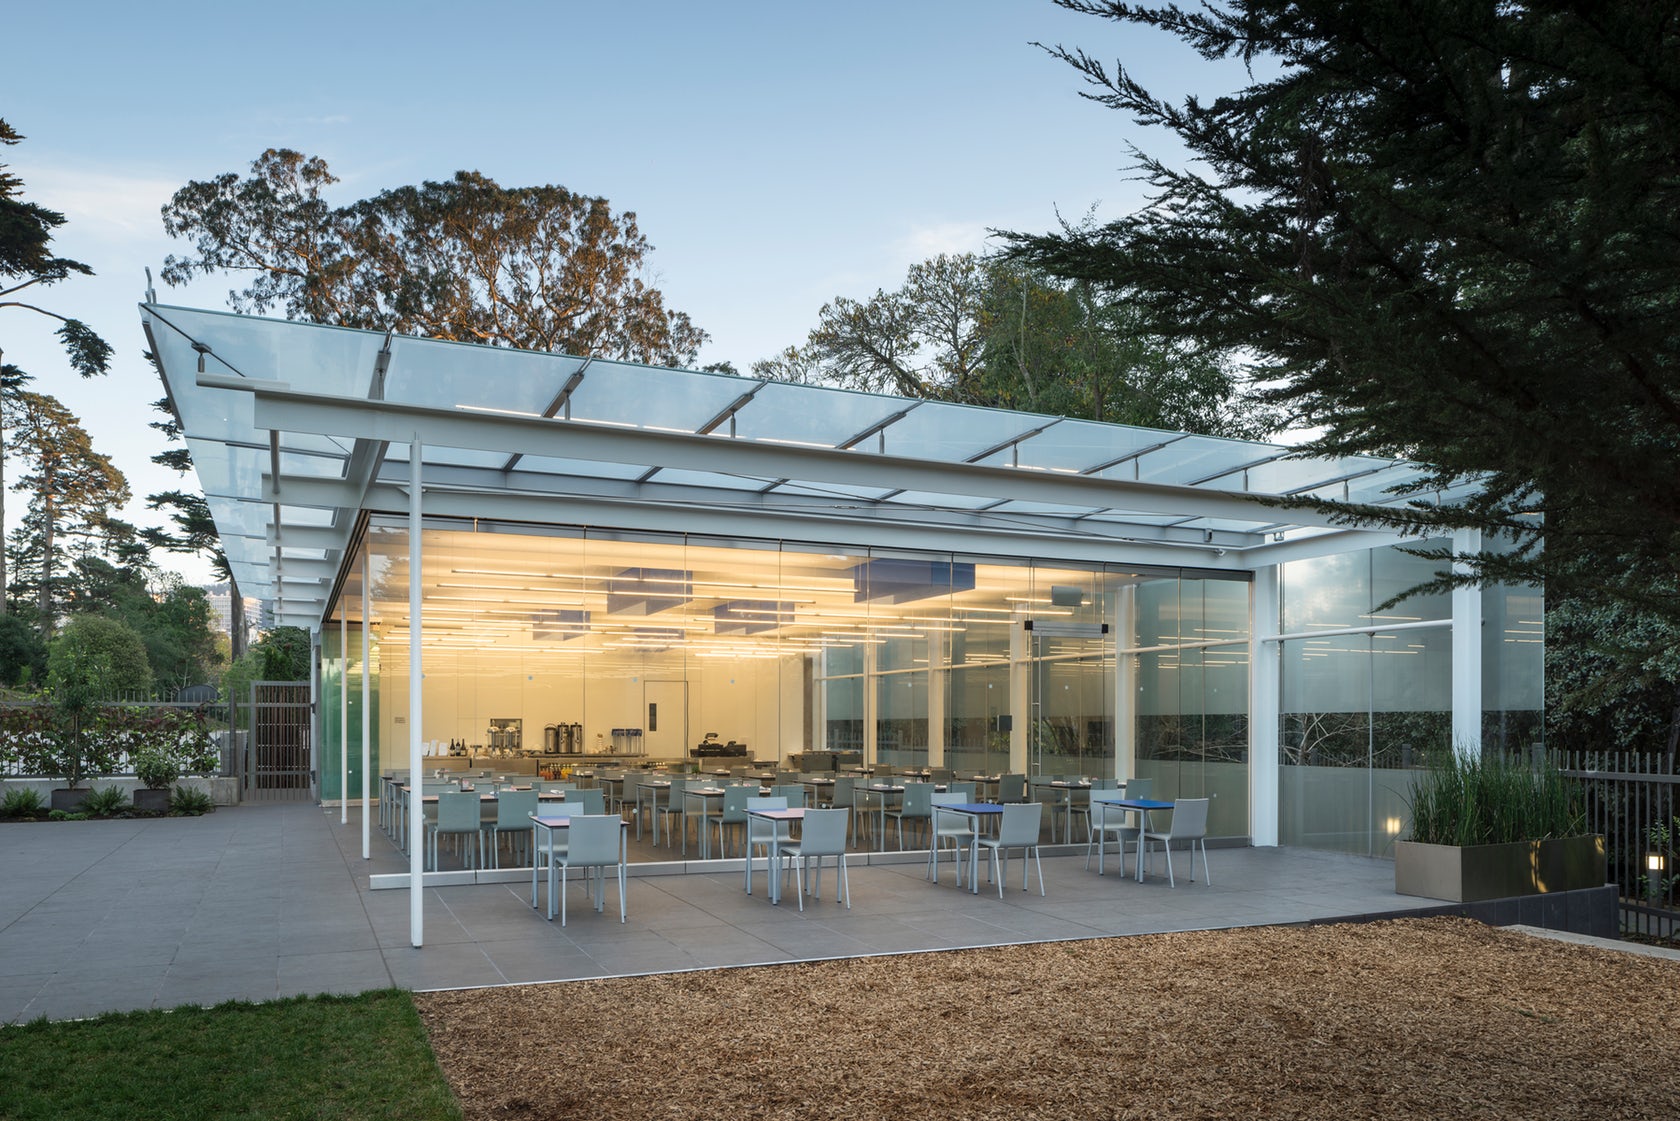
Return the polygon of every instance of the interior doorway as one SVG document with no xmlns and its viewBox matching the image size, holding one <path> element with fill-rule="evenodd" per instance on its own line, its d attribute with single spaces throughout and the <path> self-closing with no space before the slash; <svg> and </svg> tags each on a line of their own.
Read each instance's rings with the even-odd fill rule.
<svg viewBox="0 0 1680 1121">
<path fill-rule="evenodd" d="M 656 758 L 686 758 L 691 747 L 688 725 L 687 682 L 682 680 L 645 680 L 643 690 L 644 743 L 646 752 Z"/>
</svg>

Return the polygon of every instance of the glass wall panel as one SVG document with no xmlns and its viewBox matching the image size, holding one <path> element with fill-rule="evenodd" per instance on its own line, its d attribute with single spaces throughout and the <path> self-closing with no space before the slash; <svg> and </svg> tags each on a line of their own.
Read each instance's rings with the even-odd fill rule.
<svg viewBox="0 0 1680 1121">
<path fill-rule="evenodd" d="M 1209 832 L 1223 837 L 1248 835 L 1248 677 L 1249 585 L 1225 580 L 1148 578 L 1138 583 L 1133 594 L 1136 618 L 1133 652 L 1119 655 L 1136 659 L 1136 774 L 1151 781 L 1153 798 L 1211 797 Z"/>
<path fill-rule="evenodd" d="M 1451 746 L 1451 630 L 1445 626 L 1293 640 L 1283 643 L 1280 742 L 1280 839 L 1284 843 L 1374 855 L 1392 855 L 1392 842 L 1402 826 L 1411 770 Z M 1374 618 L 1404 623 L 1450 619 L 1450 595 L 1419 596 L 1377 613 L 1375 605 L 1431 577 L 1437 564 L 1392 548 L 1286 565 L 1283 572 L 1284 631 L 1296 633 L 1365 626 Z"/>
<path fill-rule="evenodd" d="M 1482 589 L 1483 626 L 1482 633 L 1483 709 L 1482 736 L 1484 747 L 1513 753 L 1544 743 L 1543 697 L 1544 679 L 1544 603 L 1541 589 L 1503 585 Z"/>
<path fill-rule="evenodd" d="M 1141 727 L 1171 775 L 1169 791 L 1216 794 L 1216 830 L 1245 833 L 1246 588 L 1242 583 L 1139 576 L 1127 571 L 790 543 L 584 529 L 429 523 L 422 542 L 426 680 L 419 737 L 429 746 L 427 769 L 531 773 L 645 762 L 694 766 L 701 741 L 733 744 L 750 758 L 778 765 L 811 748 L 857 752 L 894 766 L 942 765 L 967 771 L 1113 775 L 1121 742 L 1129 758 Z M 404 522 L 376 520 L 370 529 L 380 670 L 377 738 L 392 745 L 395 766 L 405 763 L 408 738 L 408 547 Z M 1118 673 L 1115 644 L 1123 629 L 1131 649 L 1125 675 Z M 1141 657 L 1151 660 L 1148 683 L 1131 670 Z M 1136 651 L 1135 635 L 1144 635 L 1157 649 Z"/>
</svg>

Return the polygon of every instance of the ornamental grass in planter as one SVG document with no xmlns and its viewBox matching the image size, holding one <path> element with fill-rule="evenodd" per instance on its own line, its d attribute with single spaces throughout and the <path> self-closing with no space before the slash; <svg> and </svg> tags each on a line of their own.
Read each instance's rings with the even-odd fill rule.
<svg viewBox="0 0 1680 1121">
<path fill-rule="evenodd" d="M 1396 892 L 1461 902 L 1600 886 L 1605 882 L 1605 851 L 1602 837 L 1585 833 L 1585 816 L 1578 787 L 1548 761 L 1531 763 L 1498 754 L 1476 759 L 1453 752 L 1414 778 L 1410 793 L 1411 839 L 1396 843 Z"/>
</svg>

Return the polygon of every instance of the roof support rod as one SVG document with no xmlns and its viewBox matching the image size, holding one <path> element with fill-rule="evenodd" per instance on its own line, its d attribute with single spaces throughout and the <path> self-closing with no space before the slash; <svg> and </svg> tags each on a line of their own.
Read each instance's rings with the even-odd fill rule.
<svg viewBox="0 0 1680 1121">
<path fill-rule="evenodd" d="M 731 424 L 730 437 L 735 436 L 733 420 L 737 411 L 751 401 L 756 394 L 765 387 L 766 381 L 760 381 L 750 390 L 742 394 L 708 421 L 696 429 L 698 435 L 709 435 L 727 421 Z M 650 481 L 662 468 L 656 465 L 644 472 L 636 481 L 641 484 Z"/>
<path fill-rule="evenodd" d="M 852 449 L 871 437 L 883 432 L 887 428 L 901 420 L 921 405 L 923 401 L 915 401 L 905 408 L 869 426 L 835 446 L 839 451 Z M 778 478 L 759 490 L 758 494 L 765 494 L 789 482 L 789 478 Z"/>
<path fill-rule="evenodd" d="M 964 462 L 973 464 L 979 463 L 993 455 L 1008 448 L 1017 447 L 1021 443 L 1042 433 L 1048 429 L 1060 423 L 1063 418 L 1055 418 L 1047 423 L 1022 433 L 1018 434 L 968 458 Z"/>
<path fill-rule="evenodd" d="M 564 407 L 569 420 L 569 404 L 571 396 L 583 381 L 587 370 L 594 360 L 592 356 L 587 358 L 569 377 L 544 411 L 542 415 L 547 418 L 554 418 Z M 513 453 L 501 469 L 505 472 L 511 471 L 523 457 L 524 453 Z"/>
<path fill-rule="evenodd" d="M 1163 441 L 1135 451 L 1097 464 L 1081 470 L 1080 475 L 1093 475 L 1134 460 L 1187 438 L 1191 434 L 1179 434 L 1171 439 Z"/>
</svg>

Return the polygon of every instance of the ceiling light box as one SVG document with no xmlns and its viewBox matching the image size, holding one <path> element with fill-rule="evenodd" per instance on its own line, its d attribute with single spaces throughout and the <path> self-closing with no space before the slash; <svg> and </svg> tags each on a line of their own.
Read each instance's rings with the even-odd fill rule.
<svg viewBox="0 0 1680 1121">
<path fill-rule="evenodd" d="M 900 604 L 961 591 L 972 590 L 975 586 L 975 564 L 892 558 L 877 558 L 853 566 L 854 602 L 877 602 L 889 604 Z"/>
<path fill-rule="evenodd" d="M 608 615 L 650 615 L 687 604 L 693 597 L 692 571 L 684 570 L 640 568 L 623 569 L 608 580 Z"/>
</svg>

